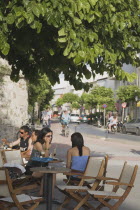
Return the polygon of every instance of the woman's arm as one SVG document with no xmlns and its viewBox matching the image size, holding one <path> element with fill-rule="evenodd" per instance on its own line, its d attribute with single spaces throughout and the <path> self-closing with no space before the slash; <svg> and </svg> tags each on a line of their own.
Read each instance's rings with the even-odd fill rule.
<svg viewBox="0 0 140 210">
<path fill-rule="evenodd" d="M 51 140 L 47 139 L 49 140 L 45 141 L 45 145 L 44 143 L 43 148 L 45 151 L 45 157 L 49 157 L 49 150 L 51 147 Z"/>
<path fill-rule="evenodd" d="M 34 146 L 34 149 L 38 150 L 39 152 L 43 151 L 43 147 L 41 143 L 40 142 L 36 142 Z"/>
<path fill-rule="evenodd" d="M 30 137 L 29 139 L 28 142 L 29 140 L 28 145 L 28 149 L 26 149 L 31 151 L 33 147 L 32 143 L 32 139 Z"/>
<path fill-rule="evenodd" d="M 69 149 L 67 153 L 67 162 L 66 166 L 67 168 L 71 168 L 71 162 L 72 156 L 71 149 Z"/>
</svg>

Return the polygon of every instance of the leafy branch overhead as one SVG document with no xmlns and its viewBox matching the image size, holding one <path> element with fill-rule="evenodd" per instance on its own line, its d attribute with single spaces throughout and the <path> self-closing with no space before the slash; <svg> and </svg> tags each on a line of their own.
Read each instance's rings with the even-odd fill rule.
<svg viewBox="0 0 140 210">
<path fill-rule="evenodd" d="M 85 76 L 88 80 L 91 76 L 91 72 L 87 68 L 88 63 L 92 69 L 92 76 L 96 73 L 102 74 L 106 71 L 110 76 L 115 75 L 117 79 L 129 80 L 130 81 L 135 78 L 134 74 L 130 75 L 122 70 L 123 63 L 130 64 L 137 67 L 140 63 L 136 53 L 140 53 L 140 0 L 134 0 L 63 0 L 21 0 L 2 0 L 0 3 L 0 56 L 7 59 L 12 67 L 12 73 L 11 77 L 15 80 L 18 80 L 19 71 L 22 70 L 26 78 L 33 80 L 40 74 L 46 73 L 52 84 L 59 80 L 59 76 L 60 72 L 63 72 L 66 80 L 70 81 L 70 84 L 75 86 L 76 89 L 84 88 L 88 89 L 88 83 L 82 83 L 82 77 Z"/>
</svg>

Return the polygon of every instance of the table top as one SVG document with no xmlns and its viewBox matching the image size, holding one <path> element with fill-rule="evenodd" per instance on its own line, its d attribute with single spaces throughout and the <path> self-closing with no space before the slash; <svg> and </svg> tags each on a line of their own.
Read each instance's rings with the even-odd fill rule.
<svg viewBox="0 0 140 210">
<path fill-rule="evenodd" d="M 56 173 L 60 173 L 71 172 L 71 169 L 63 167 L 55 167 L 50 166 L 46 167 L 36 167 L 29 169 L 34 172 L 49 173 L 54 173 L 52 174 Z"/>
</svg>

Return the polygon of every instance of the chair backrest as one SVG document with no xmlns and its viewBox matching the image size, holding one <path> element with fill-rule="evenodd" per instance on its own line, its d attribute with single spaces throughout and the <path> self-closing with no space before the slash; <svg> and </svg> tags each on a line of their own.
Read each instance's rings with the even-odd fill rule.
<svg viewBox="0 0 140 210">
<path fill-rule="evenodd" d="M 86 176 L 90 176 L 94 177 L 101 176 L 104 174 L 105 164 L 105 162 L 104 157 L 90 157 L 88 161 L 86 169 L 84 175 Z M 89 179 L 91 180 L 87 179 L 87 180 L 85 179 L 83 180 L 90 182 L 88 181 L 92 182 L 96 179 Z"/>
<path fill-rule="evenodd" d="M 10 196 L 9 189 L 7 184 L 5 170 L 1 168 L 0 169 L 0 196 L 4 196 L 5 197 Z"/>
<path fill-rule="evenodd" d="M 0 151 L 0 167 L 3 167 L 4 160 L 3 159 L 2 151 Z"/>
<path fill-rule="evenodd" d="M 4 159 L 5 163 L 14 163 L 22 165 L 24 164 L 23 161 L 23 159 L 22 159 L 20 150 L 13 150 L 11 151 L 4 151 Z"/>
<path fill-rule="evenodd" d="M 128 184 L 133 185 L 134 181 L 135 181 L 136 175 L 138 168 L 138 166 L 137 165 L 133 166 L 127 164 L 127 162 L 125 162 L 120 176 L 119 181 L 119 182 L 123 183 L 127 183 Z M 127 190 L 125 189 L 129 186 L 124 185 L 121 185 L 120 188 L 122 188 L 123 190 Z"/>
</svg>

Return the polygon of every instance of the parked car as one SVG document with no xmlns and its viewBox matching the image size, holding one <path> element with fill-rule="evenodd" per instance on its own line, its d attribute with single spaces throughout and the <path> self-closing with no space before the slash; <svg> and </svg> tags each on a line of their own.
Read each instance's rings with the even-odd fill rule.
<svg viewBox="0 0 140 210">
<path fill-rule="evenodd" d="M 88 120 L 87 115 L 81 115 L 80 120 L 82 122 L 86 122 L 84 123 L 88 122 Z"/>
<path fill-rule="evenodd" d="M 136 135 L 140 135 L 140 119 L 134 119 L 129 122 L 125 123 L 124 122 L 122 129 L 122 133 L 126 134 L 127 133 L 135 133 Z"/>
<path fill-rule="evenodd" d="M 70 122 L 75 122 L 80 123 L 80 118 L 79 114 L 73 114 L 73 112 L 70 116 Z"/>
</svg>

